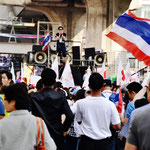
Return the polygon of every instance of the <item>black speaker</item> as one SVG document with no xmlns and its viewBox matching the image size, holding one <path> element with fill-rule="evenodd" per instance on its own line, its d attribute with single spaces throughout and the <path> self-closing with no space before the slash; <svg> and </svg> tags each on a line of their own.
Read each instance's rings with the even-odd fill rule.
<svg viewBox="0 0 150 150">
<path fill-rule="evenodd" d="M 73 65 L 80 65 L 80 47 L 78 46 L 74 46 L 72 47 L 73 61 Z"/>
<path fill-rule="evenodd" d="M 37 52 L 42 51 L 42 46 L 40 45 L 33 45 L 32 48 L 32 52 Z"/>
<path fill-rule="evenodd" d="M 91 48 L 85 48 L 85 59 L 88 60 L 90 56 L 91 58 L 92 56 L 92 61 L 94 59 L 95 55 L 95 48 L 93 47 Z"/>
<path fill-rule="evenodd" d="M 80 71 L 80 67 L 76 66 L 73 66 L 72 64 L 71 69 L 72 73 L 75 85 L 79 85 L 82 86 L 83 82 L 82 77 L 83 79 L 82 74 Z M 59 66 L 59 76 L 61 77 L 62 74 L 64 69 L 64 66 Z M 87 67 L 86 68 L 87 70 Z M 85 71 L 84 72 L 85 74 Z"/>
</svg>

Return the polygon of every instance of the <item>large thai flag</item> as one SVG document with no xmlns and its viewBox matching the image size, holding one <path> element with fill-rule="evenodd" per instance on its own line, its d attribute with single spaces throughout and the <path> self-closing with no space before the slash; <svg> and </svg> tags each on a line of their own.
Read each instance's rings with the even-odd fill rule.
<svg viewBox="0 0 150 150">
<path fill-rule="evenodd" d="M 132 53 L 139 61 L 144 61 L 145 64 L 150 66 L 150 19 L 146 19 L 137 17 L 132 13 L 129 10 L 129 12 L 127 15 L 126 13 L 118 18 L 110 33 L 109 32 L 106 36 L 110 38 Z"/>
<path fill-rule="evenodd" d="M 41 44 L 42 46 L 42 51 L 46 51 L 47 47 L 48 48 L 50 41 L 50 36 L 48 30 L 44 39 Z"/>
</svg>

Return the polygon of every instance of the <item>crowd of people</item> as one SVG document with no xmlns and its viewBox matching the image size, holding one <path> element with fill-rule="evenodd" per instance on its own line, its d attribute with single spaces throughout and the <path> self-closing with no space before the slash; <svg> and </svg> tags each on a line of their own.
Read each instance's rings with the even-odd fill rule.
<svg viewBox="0 0 150 150">
<path fill-rule="evenodd" d="M 31 92 L 26 83 L 13 83 L 11 73 L 7 71 L 1 71 L 0 76 L 1 81 L 0 84 L 1 89 L 0 104 L 0 150 L 38 150 L 40 145 L 44 150 L 124 150 L 150 150 L 149 137 L 150 120 L 148 116 L 150 111 L 150 80 L 143 86 L 137 82 L 132 82 L 121 87 L 123 104 L 122 107 L 122 111 L 120 112 L 117 107 L 120 100 L 120 96 L 117 91 L 118 87 L 115 83 L 111 83 L 111 80 L 105 79 L 98 73 L 92 73 L 89 79 L 89 89 L 84 89 L 79 86 L 67 88 L 62 86 L 62 82 L 56 82 L 56 74 L 51 68 L 45 68 L 41 74 L 41 79 L 37 82 L 36 89 L 38 90 Z M 36 120 L 43 118 L 40 123 Z M 40 135 L 40 141 L 36 140 Z M 36 126 L 39 125 L 40 129 Z M 45 142 L 42 142 L 43 138 Z"/>
</svg>

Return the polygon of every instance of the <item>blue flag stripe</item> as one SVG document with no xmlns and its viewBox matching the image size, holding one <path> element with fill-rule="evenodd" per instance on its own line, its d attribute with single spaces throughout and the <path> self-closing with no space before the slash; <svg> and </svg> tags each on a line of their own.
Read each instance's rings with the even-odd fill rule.
<svg viewBox="0 0 150 150">
<path fill-rule="evenodd" d="M 125 13 L 124 15 L 120 16 L 116 22 L 116 24 L 123 28 L 124 28 L 130 31 L 135 34 L 139 35 L 142 39 L 150 45 L 150 24 L 146 23 L 148 22 L 142 21 L 138 21 L 133 18 L 129 15 Z"/>
<path fill-rule="evenodd" d="M 47 36 L 44 40 L 43 44 L 43 48 L 45 45 L 49 40 L 49 36 Z"/>
</svg>

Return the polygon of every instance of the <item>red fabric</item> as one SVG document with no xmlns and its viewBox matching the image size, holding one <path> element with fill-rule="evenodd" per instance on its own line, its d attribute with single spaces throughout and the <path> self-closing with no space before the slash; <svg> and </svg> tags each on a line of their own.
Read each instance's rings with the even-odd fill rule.
<svg viewBox="0 0 150 150">
<path fill-rule="evenodd" d="M 122 77 L 122 81 L 125 81 L 125 75 L 123 70 L 121 71 Z"/>
<path fill-rule="evenodd" d="M 144 21 L 150 21 L 150 19 L 142 18 L 137 17 L 137 16 L 130 11 L 128 11 L 128 15 L 129 15 L 135 19 L 137 20 Z"/>
<path fill-rule="evenodd" d="M 104 72 L 104 79 L 106 79 L 106 69 Z"/>
<path fill-rule="evenodd" d="M 136 58 L 140 61 L 144 61 L 145 64 L 149 66 L 150 66 L 150 56 L 149 56 L 144 53 L 133 43 L 127 40 L 113 32 L 111 32 L 106 35 L 108 37 L 123 47 L 134 55 L 135 57 Z"/>
<path fill-rule="evenodd" d="M 119 87 L 119 99 L 117 109 L 119 113 L 122 113 L 123 103 L 122 95 L 120 85 Z"/>
<path fill-rule="evenodd" d="M 48 43 L 42 51 L 45 52 L 47 49 L 49 45 Z"/>
</svg>

